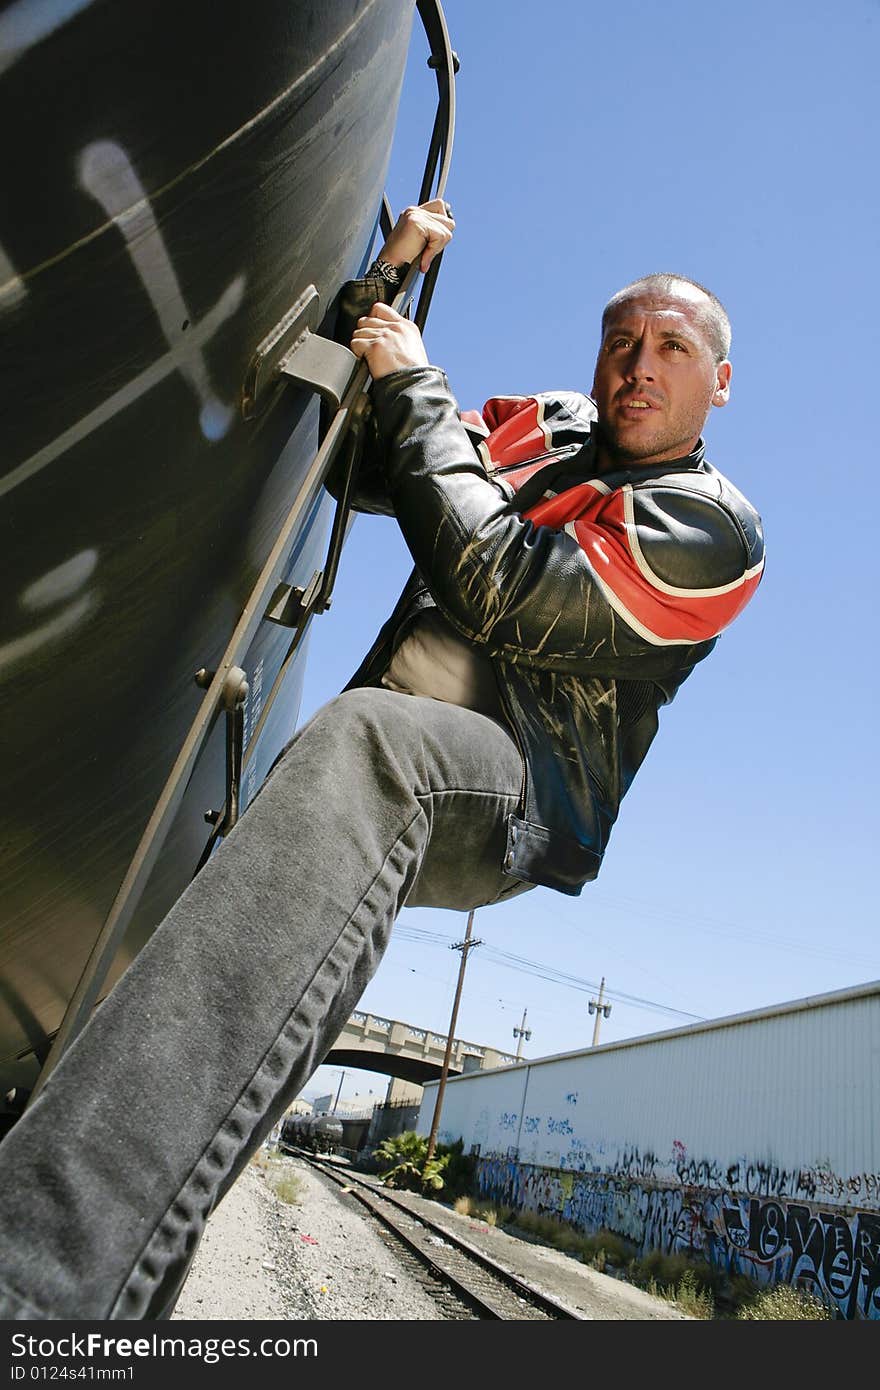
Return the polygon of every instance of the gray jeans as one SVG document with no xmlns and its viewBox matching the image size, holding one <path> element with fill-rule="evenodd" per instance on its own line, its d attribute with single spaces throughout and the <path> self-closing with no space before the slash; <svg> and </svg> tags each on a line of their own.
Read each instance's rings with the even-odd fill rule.
<svg viewBox="0 0 880 1390">
<path fill-rule="evenodd" d="M 404 904 L 470 910 L 526 889 L 502 872 L 506 818 L 519 802 L 523 770 L 517 746 L 495 721 L 467 709 L 382 690 L 350 690 L 326 706 L 298 733 L 236 828 L 172 909 L 59 1064 L 36 1102 L 0 1144 L 0 1317 L 7 1319 L 130 1319 L 167 1317 L 211 1210 L 331 1047 L 381 959 L 396 915 Z"/>
</svg>

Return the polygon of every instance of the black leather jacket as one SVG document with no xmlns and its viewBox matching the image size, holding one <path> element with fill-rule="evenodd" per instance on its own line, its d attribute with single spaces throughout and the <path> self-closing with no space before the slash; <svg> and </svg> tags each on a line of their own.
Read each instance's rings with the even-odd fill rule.
<svg viewBox="0 0 880 1390">
<path fill-rule="evenodd" d="M 378 685 L 402 633 L 422 610 L 436 605 L 455 630 L 491 658 L 504 711 L 524 757 L 522 804 L 510 818 L 504 869 L 514 877 L 576 895 L 596 875 L 620 804 L 658 729 L 658 712 L 715 644 L 717 633 L 744 606 L 762 575 L 763 547 L 760 518 L 742 495 L 704 460 L 702 441 L 692 455 L 651 468 L 635 467 L 597 476 L 592 428 L 597 412 L 588 397 L 566 392 L 500 402 L 509 415 L 496 430 L 491 411 L 478 454 L 441 369 L 426 366 L 393 373 L 372 384 L 374 438 L 361 466 L 356 508 L 394 514 L 417 566 L 387 623 L 348 686 Z M 347 286 L 342 332 L 383 293 L 373 280 Z M 528 455 L 536 424 L 541 446 Z"/>
</svg>

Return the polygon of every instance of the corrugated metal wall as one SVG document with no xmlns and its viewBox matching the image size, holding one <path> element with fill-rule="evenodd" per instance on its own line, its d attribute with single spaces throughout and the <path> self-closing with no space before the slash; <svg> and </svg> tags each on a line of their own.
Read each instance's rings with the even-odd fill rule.
<svg viewBox="0 0 880 1390">
<path fill-rule="evenodd" d="M 788 1278 L 832 1296 L 850 1317 L 880 1315 L 880 982 L 776 1008 L 449 1081 L 439 1128 L 441 1141 L 463 1137 L 466 1151 L 479 1144 L 483 1189 L 520 1204 L 552 1211 L 586 1229 L 605 1225 L 645 1247 L 685 1248 L 765 1280 Z M 436 1087 L 428 1086 L 422 1106 L 418 1130 L 429 1132 Z"/>
</svg>

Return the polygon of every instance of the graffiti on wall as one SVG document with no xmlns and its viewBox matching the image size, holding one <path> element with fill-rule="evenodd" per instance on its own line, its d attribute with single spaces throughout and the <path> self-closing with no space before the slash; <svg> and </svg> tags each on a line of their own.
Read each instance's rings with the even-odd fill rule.
<svg viewBox="0 0 880 1390">
<path fill-rule="evenodd" d="M 650 1180 L 651 1156 L 628 1153 L 625 1173 L 578 1173 L 520 1164 L 513 1159 L 482 1158 L 477 1173 L 480 1195 L 504 1204 L 551 1216 L 587 1233 L 607 1229 L 629 1241 L 642 1253 L 654 1249 L 701 1258 L 731 1274 L 745 1274 L 759 1284 L 784 1282 L 801 1287 L 835 1305 L 842 1317 L 880 1320 L 880 1212 L 824 1209 L 820 1200 L 808 1202 L 706 1189 L 693 1183 L 648 1186 L 638 1169 L 646 1169 Z"/>
<path fill-rule="evenodd" d="M 624 1145 L 611 1162 L 603 1165 L 601 1171 L 620 1177 L 660 1183 L 677 1183 L 683 1186 L 736 1191 L 752 1196 L 800 1198 L 816 1202 L 825 1198 L 853 1205 L 880 1206 L 880 1173 L 864 1172 L 843 1177 L 835 1173 L 829 1163 L 787 1168 L 771 1162 L 740 1160 L 727 1164 L 714 1160 L 690 1157 L 682 1141 L 674 1140 L 671 1159 L 665 1159 L 650 1150 Z M 560 1155 L 560 1168 L 581 1171 L 599 1171 L 592 1149 L 575 1134 L 568 1150 Z M 574 1134 L 572 1130 L 550 1116 L 544 1123 L 546 1134 Z M 529 1132 L 539 1133 L 542 1117 L 530 1117 Z"/>
</svg>

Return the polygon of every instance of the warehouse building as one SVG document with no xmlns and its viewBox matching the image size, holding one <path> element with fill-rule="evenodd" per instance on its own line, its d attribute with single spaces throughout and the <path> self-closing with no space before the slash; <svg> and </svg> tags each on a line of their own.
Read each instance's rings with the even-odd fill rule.
<svg viewBox="0 0 880 1390">
<path fill-rule="evenodd" d="M 484 1198 L 555 1217 L 587 1233 L 611 1229 L 640 1250 L 681 1251 L 765 1283 L 785 1281 L 833 1301 L 843 1317 L 880 1319 L 880 981 L 647 1036 L 448 1079 L 440 1120 L 439 1141 L 464 1140 L 464 1151 L 478 1154 L 478 1187 Z M 417 1132 L 430 1133 L 438 1083 L 426 1084 Z"/>
</svg>

